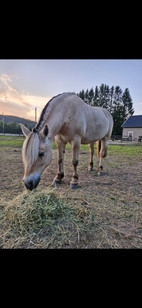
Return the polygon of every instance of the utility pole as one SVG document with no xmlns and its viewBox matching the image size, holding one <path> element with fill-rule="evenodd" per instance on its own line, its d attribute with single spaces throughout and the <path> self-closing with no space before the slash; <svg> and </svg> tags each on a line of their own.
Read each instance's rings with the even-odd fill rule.
<svg viewBox="0 0 142 308">
<path fill-rule="evenodd" d="M 35 107 L 35 121 L 37 124 L 37 107 Z"/>
<path fill-rule="evenodd" d="M 2 114 L 3 116 L 2 123 L 3 121 L 3 135 L 5 133 L 4 126 L 5 122 L 4 121 L 4 114 Z"/>
</svg>

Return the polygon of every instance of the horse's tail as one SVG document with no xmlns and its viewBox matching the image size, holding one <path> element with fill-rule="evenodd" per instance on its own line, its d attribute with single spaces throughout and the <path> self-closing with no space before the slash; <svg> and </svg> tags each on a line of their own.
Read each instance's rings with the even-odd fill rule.
<svg viewBox="0 0 142 308">
<path fill-rule="evenodd" d="M 99 159 L 100 157 L 101 143 L 101 142 L 99 139 L 97 142 L 97 155 Z M 106 145 L 104 149 L 103 157 L 104 159 L 107 155 L 107 147 Z"/>
</svg>

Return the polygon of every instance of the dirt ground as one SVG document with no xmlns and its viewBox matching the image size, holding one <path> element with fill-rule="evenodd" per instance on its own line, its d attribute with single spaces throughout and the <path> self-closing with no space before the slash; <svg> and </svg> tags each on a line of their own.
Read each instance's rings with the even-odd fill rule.
<svg viewBox="0 0 142 308">
<path fill-rule="evenodd" d="M 122 146 L 111 146 L 110 144 L 107 157 L 104 161 L 104 168 L 105 176 L 97 176 L 98 160 L 95 152 L 94 165 L 95 171 L 89 173 L 88 169 L 90 154 L 88 150 L 80 152 L 78 172 L 79 176 L 79 183 L 80 187 L 76 190 L 70 190 L 70 183 L 73 170 L 71 162 L 72 158 L 72 154 L 71 150 L 66 150 L 65 159 L 65 177 L 62 184 L 55 189 L 72 207 L 72 204 L 84 209 L 84 213 L 87 229 L 86 233 L 82 233 L 82 229 L 78 231 L 79 237 L 77 243 L 70 242 L 66 248 L 142 248 L 142 146 L 132 146 L 127 149 Z M 25 189 L 22 179 L 24 170 L 21 155 L 21 147 L 2 147 L 0 150 L 0 197 L 1 201 L 8 201 L 24 191 Z M 53 149 L 53 161 L 43 175 L 37 189 L 45 188 L 50 186 L 56 174 L 57 168 L 57 151 Z"/>
</svg>

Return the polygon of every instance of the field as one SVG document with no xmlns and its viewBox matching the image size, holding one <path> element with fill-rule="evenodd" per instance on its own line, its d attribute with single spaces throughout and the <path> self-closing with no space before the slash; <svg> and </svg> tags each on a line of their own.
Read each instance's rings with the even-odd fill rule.
<svg viewBox="0 0 142 308">
<path fill-rule="evenodd" d="M 104 161 L 104 169 L 105 175 L 100 177 L 97 174 L 98 160 L 96 157 L 96 145 L 95 150 L 94 165 L 96 171 L 90 172 L 87 170 L 89 163 L 89 146 L 81 146 L 78 171 L 80 188 L 76 190 L 70 190 L 70 184 L 73 169 L 71 164 L 72 156 L 71 146 L 68 144 L 65 155 L 65 177 L 62 184 L 58 188 L 53 188 L 51 184 L 56 173 L 57 167 L 57 152 L 55 144 L 53 144 L 53 161 L 43 175 L 37 189 L 30 192 L 25 189 L 22 179 L 24 170 L 22 161 L 21 152 L 22 145 L 24 138 L 20 137 L 4 137 L 0 136 L 0 248 L 80 248 L 84 249 L 99 248 L 142 248 L 142 147 L 140 144 L 122 145 L 109 145 L 107 158 Z"/>
</svg>

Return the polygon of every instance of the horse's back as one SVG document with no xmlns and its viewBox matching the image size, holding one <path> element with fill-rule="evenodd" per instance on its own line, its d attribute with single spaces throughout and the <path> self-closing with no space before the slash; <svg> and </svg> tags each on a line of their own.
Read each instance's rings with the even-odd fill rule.
<svg viewBox="0 0 142 308">
<path fill-rule="evenodd" d="M 108 134 L 108 137 L 111 133 L 112 129 L 111 130 L 112 124 L 112 117 L 108 110 L 104 108 L 100 107 L 92 107 L 88 105 L 77 95 L 73 93 L 71 93 L 71 94 L 65 97 L 64 98 L 63 108 L 64 112 L 64 124 L 61 129 L 60 134 L 70 140 L 72 140 L 73 139 L 75 135 L 79 135 L 81 138 L 81 143 L 88 143 L 102 139 L 104 136 Z"/>
</svg>

